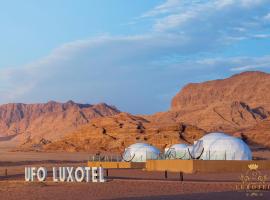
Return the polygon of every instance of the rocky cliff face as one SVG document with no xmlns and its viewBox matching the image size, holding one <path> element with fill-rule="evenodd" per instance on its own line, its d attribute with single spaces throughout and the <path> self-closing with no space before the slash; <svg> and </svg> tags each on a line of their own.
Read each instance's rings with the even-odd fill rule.
<svg viewBox="0 0 270 200">
<path fill-rule="evenodd" d="M 260 148 L 265 147 L 270 148 L 270 120 L 268 119 L 261 121 L 254 126 L 250 128 L 240 130 L 233 134 L 235 135 L 235 136 L 243 138 L 247 143 L 255 147 Z"/>
<path fill-rule="evenodd" d="M 181 142 L 182 143 L 192 144 L 196 140 L 203 136 L 206 132 L 201 129 L 184 123 L 174 123 L 160 124 L 149 121 L 142 117 L 135 116 L 125 113 L 120 113 L 120 114 L 108 117 L 98 118 L 85 125 L 71 133 L 63 139 L 49 144 L 43 145 L 43 149 L 47 151 L 61 150 L 64 151 L 72 151 L 109 152 L 121 152 L 128 146 L 137 142 L 146 142 L 156 146 L 161 149 L 163 149 L 173 144 Z M 33 143 L 23 145 L 24 148 L 33 148 Z"/>
<path fill-rule="evenodd" d="M 209 81 L 202 83 L 192 83 L 187 85 L 173 98 L 171 106 L 171 110 L 193 110 L 205 108 L 205 107 L 222 102 L 232 102 L 234 101 L 243 102 L 253 108 L 262 107 L 267 108 L 265 109 L 270 110 L 270 74 L 265 73 L 261 72 L 243 72 L 245 73 L 238 74 L 226 79 L 219 80 Z"/>
<path fill-rule="evenodd" d="M 7 104 L 0 106 L 0 136 L 4 136 L 17 135 L 22 139 L 26 139 L 42 138 L 43 136 L 48 140 L 54 140 L 62 137 L 68 132 L 75 129 L 80 126 L 87 123 L 92 119 L 98 117 L 111 116 L 120 112 L 114 107 L 109 106 L 106 104 L 91 105 L 87 104 L 78 104 L 71 101 L 64 103 L 60 103 L 52 101 L 44 104 Z"/>
<path fill-rule="evenodd" d="M 153 115 L 159 121 L 171 119 L 175 121 L 188 123 L 205 130 L 208 132 L 215 131 L 221 131 L 232 134 L 238 133 L 236 135 L 243 138 L 251 144 L 258 144 L 262 146 L 269 146 L 269 144 L 261 138 L 269 138 L 269 129 L 270 125 L 269 121 L 270 111 L 270 74 L 259 72 L 243 72 L 245 73 L 238 74 L 226 79 L 209 81 L 202 83 L 194 83 L 186 85 L 172 100 L 170 112 Z"/>
<path fill-rule="evenodd" d="M 208 131 L 218 130 L 223 131 L 234 131 L 243 128 L 251 127 L 255 125 L 260 121 L 269 117 L 270 112 L 270 75 L 262 72 L 245 72 L 226 79 L 210 81 L 202 83 L 190 84 L 186 86 L 173 98 L 171 106 L 171 112 L 175 112 L 178 113 L 178 120 L 184 121 L 203 128 Z"/>
</svg>

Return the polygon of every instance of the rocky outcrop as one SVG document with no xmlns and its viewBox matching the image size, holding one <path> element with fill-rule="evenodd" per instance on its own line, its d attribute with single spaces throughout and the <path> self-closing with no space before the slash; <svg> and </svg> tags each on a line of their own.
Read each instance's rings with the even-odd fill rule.
<svg viewBox="0 0 270 200">
<path fill-rule="evenodd" d="M 260 148 L 265 147 L 270 148 L 270 120 L 268 119 L 261 121 L 254 126 L 250 128 L 240 130 L 233 134 L 234 135 L 241 138 L 247 142 L 249 144 L 255 147 L 256 148 Z"/>
<path fill-rule="evenodd" d="M 270 110 L 270 74 L 262 72 L 245 72 L 233 76 L 229 78 L 220 80 L 209 81 L 202 83 L 192 83 L 187 85 L 173 98 L 171 106 L 171 110 L 191 110 L 204 109 L 210 105 L 219 104 L 222 102 L 232 102 L 234 101 L 243 102 L 253 108 L 263 107 L 267 110 Z"/>
<path fill-rule="evenodd" d="M 184 143 L 191 144 L 206 133 L 202 130 L 190 125 L 182 123 L 158 124 L 147 120 L 142 117 L 135 116 L 125 113 L 120 113 L 120 114 L 109 117 L 98 118 L 93 120 L 89 123 L 74 131 L 64 138 L 55 142 L 47 144 L 37 144 L 29 142 L 23 145 L 22 148 L 27 149 L 41 149 L 47 151 L 53 151 L 57 150 L 64 151 L 78 151 L 101 152 L 105 151 L 108 152 L 116 152 L 118 153 L 123 151 L 125 147 L 137 142 L 146 142 L 154 145 L 162 149 L 176 143 Z"/>
<path fill-rule="evenodd" d="M 189 84 L 186 86 L 173 98 L 170 112 L 177 113 L 176 121 L 181 121 L 189 123 L 209 131 L 222 131 L 233 132 L 237 130 L 254 126 L 259 122 L 269 117 L 270 113 L 270 74 L 259 72 L 245 72 L 226 79 L 194 84 Z"/>
<path fill-rule="evenodd" d="M 103 103 L 95 105 L 74 103 L 73 101 L 69 101 L 65 103 L 60 103 L 51 101 L 44 104 L 6 104 L 0 106 L 0 136 L 19 135 L 15 138 L 22 141 L 27 140 L 34 140 L 36 137 L 38 141 L 42 139 L 49 141 L 58 139 L 62 137 L 67 133 L 75 129 L 84 124 L 88 123 L 93 119 L 99 117 L 109 116 L 120 113 L 116 108 Z"/>
</svg>

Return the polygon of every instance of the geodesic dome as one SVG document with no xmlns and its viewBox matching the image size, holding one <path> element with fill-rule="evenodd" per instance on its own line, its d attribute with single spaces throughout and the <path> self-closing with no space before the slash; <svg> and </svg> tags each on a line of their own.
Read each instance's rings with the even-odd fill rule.
<svg viewBox="0 0 270 200">
<path fill-rule="evenodd" d="M 170 147 L 171 148 L 166 148 L 165 151 L 165 155 L 166 159 L 189 159 L 188 146 L 185 144 L 175 144 Z"/>
<path fill-rule="evenodd" d="M 137 162 L 146 162 L 146 160 L 151 159 L 157 159 L 160 153 L 159 149 L 158 149 L 155 147 L 146 143 L 135 143 L 126 148 L 123 154 L 123 159 L 124 161 Z"/>
<path fill-rule="evenodd" d="M 204 150 L 204 151 L 201 157 L 201 159 L 206 160 L 251 160 L 252 158 L 252 154 L 250 149 L 246 143 L 242 140 L 239 138 L 234 137 L 223 133 L 209 133 L 198 140 L 202 142 Z"/>
</svg>

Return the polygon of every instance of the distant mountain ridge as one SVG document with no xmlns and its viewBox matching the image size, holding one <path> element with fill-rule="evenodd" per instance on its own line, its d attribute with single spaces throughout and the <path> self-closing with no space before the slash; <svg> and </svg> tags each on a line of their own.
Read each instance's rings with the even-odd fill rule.
<svg viewBox="0 0 270 200">
<path fill-rule="evenodd" d="M 85 104 L 81 104 L 70 101 L 65 103 L 61 103 L 53 101 L 48 102 L 48 103 L 30 104 L 15 103 L 0 105 L 0 136 L 15 135 L 22 135 L 26 137 L 34 138 L 35 136 L 46 135 L 47 138 L 52 138 L 52 139 L 61 137 L 68 131 L 70 131 L 83 124 L 87 123 L 92 119 L 98 117 L 110 116 L 121 112 L 116 108 L 103 103 L 95 105 Z"/>
</svg>

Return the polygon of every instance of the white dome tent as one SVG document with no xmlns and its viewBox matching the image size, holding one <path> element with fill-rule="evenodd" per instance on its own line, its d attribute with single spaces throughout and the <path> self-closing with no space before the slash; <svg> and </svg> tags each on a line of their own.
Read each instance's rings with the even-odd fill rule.
<svg viewBox="0 0 270 200">
<path fill-rule="evenodd" d="M 151 159 L 158 159 L 160 152 L 157 148 L 146 143 L 136 143 L 131 145 L 127 148 L 126 148 L 123 154 L 123 159 L 124 161 L 135 162 L 146 162 L 146 160 Z"/>
<path fill-rule="evenodd" d="M 185 144 L 175 144 L 170 147 L 171 148 L 166 148 L 165 151 L 165 157 L 168 159 L 189 159 L 190 157 L 188 151 L 188 146 Z"/>
<path fill-rule="evenodd" d="M 211 133 L 202 137 L 199 141 L 202 141 L 204 151 L 200 159 L 207 160 L 251 160 L 252 158 L 252 154 L 250 149 L 246 143 L 242 140 L 239 138 L 227 135 L 223 133 Z"/>
</svg>

